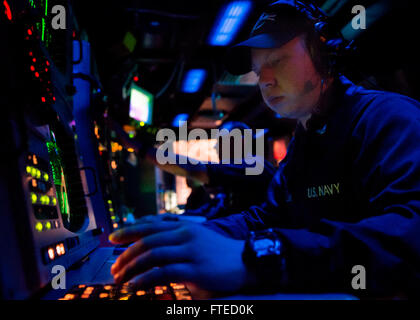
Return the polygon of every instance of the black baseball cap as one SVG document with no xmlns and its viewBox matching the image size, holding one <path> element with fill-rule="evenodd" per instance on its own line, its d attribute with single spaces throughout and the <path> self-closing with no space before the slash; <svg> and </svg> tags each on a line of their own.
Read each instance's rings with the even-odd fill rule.
<svg viewBox="0 0 420 320">
<path fill-rule="evenodd" d="M 251 32 L 250 37 L 246 40 L 237 44 L 228 50 L 225 62 L 226 69 L 233 75 L 240 75 L 248 73 L 252 70 L 251 53 L 251 48 L 259 48 L 263 49 L 278 48 L 282 46 L 288 42 L 309 29 L 309 20 L 307 16 L 296 8 L 294 0 L 281 0 L 273 3 L 266 8 L 256 23 Z"/>
</svg>

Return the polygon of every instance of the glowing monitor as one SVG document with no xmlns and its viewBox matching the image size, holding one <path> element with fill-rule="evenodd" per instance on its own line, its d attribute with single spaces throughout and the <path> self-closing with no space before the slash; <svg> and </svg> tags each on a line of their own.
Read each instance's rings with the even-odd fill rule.
<svg viewBox="0 0 420 320">
<path fill-rule="evenodd" d="M 145 90 L 133 84 L 131 88 L 130 106 L 129 115 L 131 118 L 143 123 L 152 124 L 153 102 L 153 95 Z"/>
</svg>

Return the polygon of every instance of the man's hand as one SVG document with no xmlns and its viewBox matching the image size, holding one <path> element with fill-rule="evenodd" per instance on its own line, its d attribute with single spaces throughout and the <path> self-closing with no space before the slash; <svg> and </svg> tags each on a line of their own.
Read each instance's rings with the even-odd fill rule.
<svg viewBox="0 0 420 320">
<path fill-rule="evenodd" d="M 244 287 L 248 280 L 247 273 L 241 257 L 245 241 L 240 241 L 227 238 L 199 224 L 185 221 L 163 221 L 159 217 L 152 224 L 149 217 L 149 222 L 140 224 L 117 231 L 110 235 L 110 241 L 116 244 L 122 244 L 137 241 L 120 255 L 110 270 L 118 284 L 132 279 L 133 284 L 144 287 L 149 287 L 166 284 L 172 282 L 186 282 L 192 283 L 202 289 L 212 291 L 236 291 Z"/>
</svg>

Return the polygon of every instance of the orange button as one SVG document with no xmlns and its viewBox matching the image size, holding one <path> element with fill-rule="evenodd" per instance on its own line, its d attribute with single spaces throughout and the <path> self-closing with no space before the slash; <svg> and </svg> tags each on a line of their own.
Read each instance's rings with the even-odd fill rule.
<svg viewBox="0 0 420 320">
<path fill-rule="evenodd" d="M 99 298 L 106 298 L 110 295 L 107 293 L 101 293 L 99 296 Z"/>
<path fill-rule="evenodd" d="M 142 296 L 146 294 L 146 292 L 142 290 L 140 290 L 136 292 L 137 297 L 138 296 Z"/>
<path fill-rule="evenodd" d="M 55 253 L 53 248 L 49 248 L 48 251 L 48 255 L 50 259 L 50 260 L 54 260 L 55 256 Z"/>
</svg>

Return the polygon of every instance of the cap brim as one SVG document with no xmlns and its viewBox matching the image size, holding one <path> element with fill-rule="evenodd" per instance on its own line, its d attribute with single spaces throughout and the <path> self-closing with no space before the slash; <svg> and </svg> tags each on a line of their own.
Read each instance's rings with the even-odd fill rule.
<svg viewBox="0 0 420 320">
<path fill-rule="evenodd" d="M 303 32 L 303 30 L 295 29 L 289 29 L 288 32 L 283 31 L 278 33 L 267 33 L 256 35 L 240 43 L 229 49 L 225 61 L 225 65 L 228 72 L 234 75 L 241 75 L 252 71 L 251 48 L 262 49 L 266 49 L 279 48 Z"/>
</svg>

